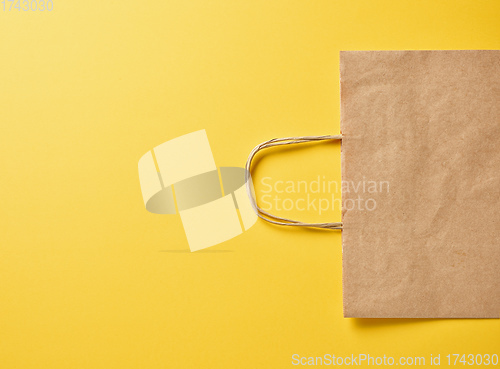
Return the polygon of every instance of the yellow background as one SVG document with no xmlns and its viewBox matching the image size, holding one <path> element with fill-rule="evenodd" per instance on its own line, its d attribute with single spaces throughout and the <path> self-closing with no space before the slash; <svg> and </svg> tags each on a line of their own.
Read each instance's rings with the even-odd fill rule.
<svg viewBox="0 0 500 369">
<path fill-rule="evenodd" d="M 278 136 L 339 133 L 339 50 L 375 49 L 499 49 L 500 45 L 500 2 L 496 0 L 444 1 L 360 0 L 142 1 L 54 0 L 53 12 L 0 11 L 1 232 L 0 237 L 0 368 L 289 368 L 292 354 L 304 356 L 356 354 L 422 356 L 453 353 L 500 353 L 500 320 L 371 320 L 342 318 L 340 233 L 275 228 L 259 221 L 251 230 L 206 252 L 190 253 L 179 217 L 149 214 L 143 206 L 137 172 L 137 160 L 147 151 L 166 140 L 206 128 L 217 166 L 243 166 L 249 152 L 257 143 Z M 338 145 L 322 145 L 267 156 L 260 164 L 256 175 L 286 180 L 315 179 L 319 173 L 340 181 L 340 153 Z M 301 218 L 315 219 L 314 214 L 290 213 Z"/>
</svg>

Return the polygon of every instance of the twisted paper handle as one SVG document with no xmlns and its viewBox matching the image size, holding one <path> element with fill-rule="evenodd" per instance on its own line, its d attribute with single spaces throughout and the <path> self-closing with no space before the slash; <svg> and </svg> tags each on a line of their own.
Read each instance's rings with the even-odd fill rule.
<svg viewBox="0 0 500 369">
<path fill-rule="evenodd" d="M 287 226 L 305 227 L 327 229 L 342 229 L 342 222 L 322 223 L 305 223 L 303 222 L 276 216 L 265 211 L 258 206 L 257 202 L 252 193 L 249 179 L 252 161 L 256 154 L 261 150 L 276 146 L 296 144 L 321 141 L 330 140 L 342 140 L 342 135 L 325 135 L 323 136 L 307 136 L 299 137 L 277 138 L 266 141 L 256 146 L 251 152 L 246 163 L 245 170 L 245 177 L 247 193 L 250 199 L 252 206 L 258 217 L 270 223 L 278 225 Z"/>
</svg>

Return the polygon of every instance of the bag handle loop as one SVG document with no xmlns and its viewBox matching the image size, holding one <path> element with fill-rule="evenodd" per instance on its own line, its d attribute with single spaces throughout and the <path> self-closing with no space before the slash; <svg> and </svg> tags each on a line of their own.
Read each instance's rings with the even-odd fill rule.
<svg viewBox="0 0 500 369">
<path fill-rule="evenodd" d="M 326 229 L 342 229 L 342 222 L 318 223 L 307 223 L 295 220 L 280 217 L 269 213 L 265 211 L 258 206 L 256 198 L 253 195 L 249 179 L 250 177 L 252 161 L 257 153 L 262 150 L 272 147 L 284 145 L 288 145 L 331 140 L 342 140 L 342 135 L 326 135 L 322 136 L 309 136 L 280 138 L 275 138 L 264 142 L 256 146 L 251 152 L 246 163 L 245 170 L 245 178 L 247 193 L 253 208 L 258 217 L 270 223 L 277 225 L 315 228 Z"/>
</svg>

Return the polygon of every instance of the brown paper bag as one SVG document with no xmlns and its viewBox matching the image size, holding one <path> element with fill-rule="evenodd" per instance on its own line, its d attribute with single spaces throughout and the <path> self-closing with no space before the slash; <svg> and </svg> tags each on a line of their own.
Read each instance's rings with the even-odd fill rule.
<svg viewBox="0 0 500 369">
<path fill-rule="evenodd" d="M 350 51 L 340 53 L 341 83 L 341 104 L 343 211 L 343 271 L 344 315 L 350 317 L 419 318 L 499 318 L 500 311 L 500 51 Z"/>
</svg>

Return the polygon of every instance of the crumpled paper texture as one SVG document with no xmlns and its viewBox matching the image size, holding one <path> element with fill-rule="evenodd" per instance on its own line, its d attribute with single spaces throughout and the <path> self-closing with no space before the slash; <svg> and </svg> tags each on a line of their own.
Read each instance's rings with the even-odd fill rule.
<svg viewBox="0 0 500 369">
<path fill-rule="evenodd" d="M 416 318 L 498 318 L 500 313 L 500 51 L 348 51 L 340 53 L 341 91 L 342 170 L 343 183 L 366 184 L 365 190 L 343 187 L 343 288 L 345 317 Z M 360 197 L 364 200 L 373 199 L 377 208 L 370 210 L 345 207 Z M 385 184 L 377 192 L 369 181 Z"/>
</svg>

